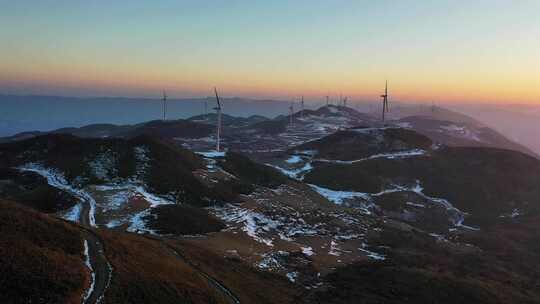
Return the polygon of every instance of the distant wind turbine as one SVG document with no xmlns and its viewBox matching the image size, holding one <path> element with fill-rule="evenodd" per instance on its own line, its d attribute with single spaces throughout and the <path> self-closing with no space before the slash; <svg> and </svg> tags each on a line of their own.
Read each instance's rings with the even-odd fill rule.
<svg viewBox="0 0 540 304">
<path fill-rule="evenodd" d="M 304 97 L 302 94 L 301 99 L 301 118 L 303 118 L 304 112 Z"/>
<path fill-rule="evenodd" d="M 326 99 L 326 106 L 330 105 L 329 104 L 329 97 L 327 94 Z"/>
<path fill-rule="evenodd" d="M 291 102 L 289 109 L 290 113 L 290 126 L 293 127 L 294 125 L 293 121 L 294 109 L 294 102 Z"/>
<path fill-rule="evenodd" d="M 217 129 L 216 134 L 217 132 L 216 151 L 219 152 L 220 152 L 220 141 L 221 131 L 222 125 L 221 127 L 222 121 L 222 116 L 221 118 L 222 113 L 222 109 L 220 99 L 216 88 L 214 88 L 217 105 L 214 109 L 217 113 Z"/>
<path fill-rule="evenodd" d="M 167 95 L 165 90 L 163 90 L 162 95 L 163 93 L 162 99 L 163 105 L 162 103 L 163 117 L 163 121 L 167 120 L 166 119 L 166 112 L 167 108 L 166 107 Z"/>
<path fill-rule="evenodd" d="M 385 93 L 379 97 L 383 98 L 382 116 L 382 120 L 384 123 L 385 119 L 385 113 L 389 111 L 388 104 L 388 81 L 386 81 L 385 89 Z"/>
</svg>

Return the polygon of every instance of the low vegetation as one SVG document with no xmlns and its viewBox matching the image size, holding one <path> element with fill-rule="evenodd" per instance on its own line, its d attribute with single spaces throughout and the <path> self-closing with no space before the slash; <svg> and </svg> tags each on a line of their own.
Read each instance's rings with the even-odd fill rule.
<svg viewBox="0 0 540 304">
<path fill-rule="evenodd" d="M 89 275 L 83 263 L 83 242 L 80 230 L 72 225 L 32 210 L 12 202 L 0 200 L 0 303 L 80 303 L 83 292 L 83 287 L 89 280 Z"/>
<path fill-rule="evenodd" d="M 104 241 L 106 255 L 114 270 L 111 283 L 105 294 L 103 303 L 205 303 L 228 303 L 221 293 L 213 287 L 189 265 L 184 262 L 158 240 L 149 239 L 136 235 L 121 233 L 115 233 L 102 230 L 101 235 Z"/>
<path fill-rule="evenodd" d="M 540 248 L 537 244 L 540 239 L 539 217 L 522 218 L 522 223 L 510 221 L 500 223 L 486 229 L 480 233 L 468 233 L 452 236 L 452 243 L 435 238 L 417 230 L 406 231 L 385 226 L 380 234 L 371 238 L 370 244 L 390 247 L 388 260 L 377 262 L 363 262 L 340 268 L 325 278 L 331 287 L 326 290 L 317 291 L 311 297 L 311 303 L 360 303 L 385 303 L 539 303 L 540 291 L 537 279 L 540 274 L 540 268 L 536 262 L 540 257 Z"/>
<path fill-rule="evenodd" d="M 363 129 L 339 131 L 335 133 L 317 140 L 305 143 L 294 148 L 293 150 L 317 150 L 317 158 L 322 158 L 340 160 L 356 160 L 383 153 L 389 153 L 417 149 L 422 149 L 427 150 L 431 147 L 432 143 L 430 139 L 414 131 L 400 128 L 390 128 L 388 129 L 379 129 L 372 132 L 368 131 L 360 131 Z"/>
<path fill-rule="evenodd" d="M 518 152 L 488 148 L 474 148 L 448 147 L 439 149 L 428 156 L 413 157 L 404 159 L 377 159 L 345 165 L 329 164 L 322 164 L 306 175 L 305 181 L 311 183 L 338 190 L 352 190 L 362 192 L 376 193 L 386 188 L 391 188 L 393 183 L 414 185 L 419 180 L 427 195 L 445 198 L 459 209 L 472 214 L 468 219 L 471 223 L 488 224 L 501 215 L 520 209 L 527 213 L 536 213 L 540 211 L 538 200 L 540 192 L 537 186 L 540 182 L 540 163 L 537 159 Z"/>
<path fill-rule="evenodd" d="M 229 152 L 220 164 L 221 167 L 228 172 L 234 175 L 245 183 L 274 188 L 287 182 L 288 178 L 275 169 L 271 167 L 253 162 L 247 157 L 237 153 Z"/>
<path fill-rule="evenodd" d="M 146 218 L 149 225 L 149 228 L 161 234 L 190 235 L 202 234 L 219 231 L 226 226 L 219 220 L 211 215 L 204 209 L 194 207 L 187 205 L 164 205 L 152 209 L 152 214 Z"/>
<path fill-rule="evenodd" d="M 75 205 L 77 200 L 70 194 L 48 185 L 46 179 L 33 172 L 22 172 L 18 170 L 10 168 L 0 168 L 0 197 L 18 202 L 22 204 L 43 212 L 52 213 L 65 210 Z"/>
</svg>

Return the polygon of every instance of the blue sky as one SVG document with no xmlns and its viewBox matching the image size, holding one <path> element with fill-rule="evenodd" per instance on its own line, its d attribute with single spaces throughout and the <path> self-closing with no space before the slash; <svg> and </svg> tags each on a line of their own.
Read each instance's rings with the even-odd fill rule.
<svg viewBox="0 0 540 304">
<path fill-rule="evenodd" d="M 411 100 L 435 99 L 465 101 L 469 98 L 488 101 L 535 102 L 540 100 L 540 86 L 534 86 L 540 78 L 540 17 L 540 1 L 111 1 L 24 1 L 0 1 L 0 92 L 33 94 L 151 96 L 164 87 L 177 96 L 205 95 L 207 89 L 215 85 L 226 88 L 232 95 L 246 96 L 279 97 L 303 94 L 316 96 L 343 93 L 363 99 L 375 94 L 385 79 L 390 78 L 395 93 L 402 99 Z"/>
</svg>

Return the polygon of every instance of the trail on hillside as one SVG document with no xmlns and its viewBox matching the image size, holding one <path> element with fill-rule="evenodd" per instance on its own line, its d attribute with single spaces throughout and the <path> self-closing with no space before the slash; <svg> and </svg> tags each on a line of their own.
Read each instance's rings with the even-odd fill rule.
<svg viewBox="0 0 540 304">
<path fill-rule="evenodd" d="M 187 264 L 197 271 L 198 274 L 209 282 L 211 286 L 212 286 L 225 296 L 229 301 L 231 303 L 240 304 L 240 300 L 234 295 L 234 293 L 216 279 L 211 276 L 192 263 L 182 255 L 175 249 L 169 245 L 163 242 L 166 247 L 179 259 L 183 262 Z"/>
<path fill-rule="evenodd" d="M 227 299 L 229 303 L 237 304 L 241 303 L 238 297 L 228 288 L 218 280 L 207 273 L 190 261 L 176 249 L 167 243 L 162 239 L 158 237 L 147 235 L 144 236 L 152 240 L 161 242 L 164 247 L 168 250 L 183 263 L 186 264 L 192 268 L 204 279 L 213 287 Z"/>
</svg>

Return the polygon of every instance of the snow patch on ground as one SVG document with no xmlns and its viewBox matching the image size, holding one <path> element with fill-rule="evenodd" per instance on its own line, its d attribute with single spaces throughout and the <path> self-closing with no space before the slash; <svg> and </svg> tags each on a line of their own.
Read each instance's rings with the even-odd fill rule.
<svg viewBox="0 0 540 304">
<path fill-rule="evenodd" d="M 359 249 L 362 252 L 366 253 L 366 255 L 370 258 L 377 260 L 384 260 L 387 258 L 383 255 L 366 249 L 367 245 L 364 243 L 362 243 L 362 247 L 357 249 Z"/>
<path fill-rule="evenodd" d="M 136 172 L 137 178 L 142 179 L 145 174 L 150 166 L 149 148 L 145 146 L 136 146 L 133 151 L 136 161 Z"/>
<path fill-rule="evenodd" d="M 99 152 L 94 159 L 87 162 L 94 176 L 101 180 L 106 180 L 110 177 L 114 177 L 117 176 L 117 173 L 114 154 L 109 150 Z"/>
<path fill-rule="evenodd" d="M 147 217 L 148 216 L 152 216 L 151 213 L 151 209 L 147 209 L 145 210 L 140 212 L 132 216 L 130 220 L 129 219 L 130 224 L 128 228 L 126 229 L 128 232 L 132 232 L 140 234 L 146 233 L 151 234 L 158 234 L 153 230 L 149 228 L 148 228 L 143 218 Z"/>
<path fill-rule="evenodd" d="M 79 222 L 80 216 L 82 209 L 82 205 L 80 201 L 66 212 L 61 215 L 62 218 L 69 221 L 75 222 Z"/>
<path fill-rule="evenodd" d="M 296 155 L 292 155 L 291 157 L 286 160 L 286 162 L 290 164 L 294 164 L 298 163 L 302 161 L 302 158 L 300 156 Z"/>
<path fill-rule="evenodd" d="M 271 238 L 266 238 L 262 235 L 277 228 L 279 223 L 271 219 L 260 213 L 238 207 L 228 203 L 225 207 L 214 207 L 212 210 L 216 216 L 225 221 L 241 224 L 243 225 L 242 230 L 249 236 L 256 241 L 271 247 L 273 246 L 273 242 Z"/>
<path fill-rule="evenodd" d="M 284 270 L 285 268 L 282 264 L 283 259 L 290 255 L 289 254 L 289 253 L 285 251 L 279 251 L 275 252 L 272 252 L 266 253 L 262 255 L 262 259 L 257 263 L 255 265 L 257 268 L 265 270 L 273 271 L 277 271 Z"/>
<path fill-rule="evenodd" d="M 422 149 L 411 149 L 413 150 L 402 151 L 389 153 L 385 153 L 375 154 L 365 158 L 354 160 L 347 161 L 343 160 L 319 159 L 315 159 L 312 161 L 341 164 L 352 164 L 369 160 L 382 158 L 389 159 L 397 159 L 406 158 L 425 155 L 426 151 Z"/>
<path fill-rule="evenodd" d="M 346 191 L 338 191 L 325 188 L 311 184 L 309 184 L 314 190 L 322 196 L 326 198 L 330 201 L 338 205 L 344 204 L 344 200 L 351 199 L 358 197 L 368 200 L 370 199 L 369 194 L 360 192 Z"/>
<path fill-rule="evenodd" d="M 345 236 L 353 234 L 349 229 L 343 230 L 330 230 L 326 222 L 321 222 L 309 223 L 304 220 L 299 212 L 286 207 L 270 210 L 270 214 L 265 214 L 230 204 L 227 204 L 221 207 L 215 207 L 209 208 L 210 212 L 225 222 L 233 229 L 239 229 L 258 242 L 263 243 L 269 246 L 273 246 L 273 240 L 279 239 L 290 242 L 299 237 L 319 235 L 328 235 Z M 324 216 L 333 216 L 344 222 L 354 226 L 358 226 L 359 222 L 343 213 L 331 213 Z"/>
<path fill-rule="evenodd" d="M 333 239 L 330 244 L 330 250 L 328 252 L 329 255 L 338 256 L 342 255 L 341 254 L 341 250 L 338 246 L 337 241 L 336 243 Z"/>
<path fill-rule="evenodd" d="M 198 154 L 204 156 L 202 157 L 211 158 L 225 157 L 226 153 L 225 151 L 219 151 L 221 152 L 215 151 L 208 151 L 206 152 L 195 152 Z"/>
<path fill-rule="evenodd" d="M 297 278 L 299 274 L 299 273 L 295 271 L 296 272 L 290 272 L 286 274 L 286 276 L 292 283 L 296 282 Z"/>
<path fill-rule="evenodd" d="M 102 210 L 113 210 L 122 208 L 124 204 L 128 202 L 131 197 L 138 196 L 142 197 L 150 206 L 146 209 L 137 213 L 122 217 L 113 219 L 104 225 L 109 228 L 114 228 L 125 224 L 129 224 L 127 231 L 139 233 L 144 233 L 157 234 L 155 231 L 147 227 L 144 218 L 151 215 L 151 209 L 161 205 L 175 204 L 174 202 L 166 198 L 164 198 L 148 192 L 144 186 L 136 183 L 127 182 L 120 184 L 112 184 L 95 186 L 95 189 L 99 191 L 113 191 L 113 194 L 105 195 L 107 202 L 105 208 Z"/>
<path fill-rule="evenodd" d="M 306 255 L 306 256 L 310 256 L 314 255 L 314 253 L 312 247 L 301 247 L 302 251 L 302 253 Z"/>
<path fill-rule="evenodd" d="M 356 207 L 360 210 L 365 214 L 370 214 L 372 213 L 370 209 L 375 206 L 371 202 L 371 196 L 367 193 L 348 191 L 339 191 L 321 187 L 313 184 L 307 184 L 323 197 L 337 205 L 342 205 L 348 201 L 353 200 L 357 198 L 362 198 L 364 206 Z"/>
<path fill-rule="evenodd" d="M 267 164 L 267 165 L 275 168 L 285 175 L 289 176 L 291 178 L 295 179 L 302 180 L 304 175 L 313 169 L 312 165 L 308 161 L 303 167 L 296 169 L 288 169 L 278 166 L 270 164 Z"/>
<path fill-rule="evenodd" d="M 457 136 L 475 141 L 481 141 L 477 133 L 473 130 L 468 129 L 466 126 L 460 126 L 452 124 L 450 125 L 445 125 L 438 127 L 440 128 L 440 132 L 450 132 Z"/>
<path fill-rule="evenodd" d="M 520 216 L 522 214 L 520 210 L 516 208 L 514 208 L 511 213 L 507 214 L 503 214 L 498 217 L 502 218 L 514 218 Z"/>
<path fill-rule="evenodd" d="M 397 125 L 397 126 L 401 128 L 412 129 L 413 127 L 411 123 L 409 122 L 400 122 L 395 124 Z"/>
<path fill-rule="evenodd" d="M 479 228 L 468 226 L 463 224 L 466 215 L 468 215 L 467 213 L 462 211 L 455 207 L 447 200 L 442 198 L 432 197 L 427 195 L 423 193 L 423 188 L 417 179 L 415 185 L 407 187 L 407 186 L 394 185 L 393 188 L 387 189 L 375 194 L 369 194 L 372 196 L 379 196 L 390 193 L 410 191 L 417 194 L 428 201 L 441 205 L 447 210 L 450 220 L 454 226 L 459 227 L 466 229 L 473 230 L 479 230 Z"/>
</svg>

